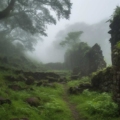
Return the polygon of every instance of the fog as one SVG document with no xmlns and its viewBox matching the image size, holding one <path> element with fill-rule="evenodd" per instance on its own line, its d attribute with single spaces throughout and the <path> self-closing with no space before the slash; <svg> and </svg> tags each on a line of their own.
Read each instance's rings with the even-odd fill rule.
<svg viewBox="0 0 120 120">
<path fill-rule="evenodd" d="M 42 61 L 43 63 L 54 62 L 63 62 L 65 50 L 58 45 L 59 42 L 68 32 L 76 30 L 80 30 L 84 32 L 84 33 L 81 38 L 81 40 L 86 42 L 91 46 L 96 43 L 100 44 L 101 47 L 103 51 L 103 53 L 105 57 L 106 62 L 109 64 L 111 63 L 110 58 L 111 53 L 110 52 L 110 46 L 109 41 L 110 35 L 108 34 L 109 28 L 109 23 L 105 22 L 109 19 L 110 19 L 117 5 L 120 5 L 120 1 L 118 0 L 71 0 L 73 4 L 71 13 L 70 18 L 71 19 L 67 20 L 63 19 L 59 21 L 58 20 L 56 25 L 48 25 L 47 28 L 47 32 L 48 36 L 47 37 L 43 37 L 41 38 L 45 41 L 39 41 L 37 45 L 35 47 L 35 51 L 31 53 L 29 53 L 30 56 L 38 60 L 38 61 Z"/>
</svg>

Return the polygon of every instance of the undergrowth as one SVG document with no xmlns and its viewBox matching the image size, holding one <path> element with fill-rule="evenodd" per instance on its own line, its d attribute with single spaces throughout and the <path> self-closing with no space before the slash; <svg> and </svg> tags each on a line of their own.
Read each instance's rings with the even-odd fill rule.
<svg viewBox="0 0 120 120">
<path fill-rule="evenodd" d="M 118 119 L 117 115 L 118 117 L 118 108 L 117 104 L 112 101 L 111 94 L 109 93 L 103 93 L 95 92 L 87 90 L 84 90 L 83 93 L 76 95 L 69 95 L 69 99 L 71 100 L 71 103 L 75 104 L 77 109 L 80 113 L 83 116 L 89 120 L 119 120 L 120 118 L 120 116 Z M 89 78 L 83 78 L 82 80 L 72 81 L 68 83 L 69 88 L 71 86 L 75 86 L 82 83 L 87 82 L 87 81 L 90 82 Z"/>
<path fill-rule="evenodd" d="M 9 120 L 13 118 L 27 118 L 30 120 L 72 120 L 71 114 L 69 109 L 65 102 L 64 102 L 62 98 L 63 92 L 63 86 L 57 83 L 53 83 L 55 84 L 55 87 L 40 87 L 35 85 L 31 85 L 27 86 L 25 83 L 21 82 L 17 82 L 17 84 L 24 88 L 28 88 L 23 90 L 18 91 L 14 91 L 8 88 L 9 83 L 10 84 L 14 84 L 9 81 L 7 81 L 4 79 L 4 75 L 8 75 L 8 73 L 6 72 L 1 72 L 0 75 L 0 97 L 3 97 L 11 100 L 12 104 L 6 104 L 0 105 L 0 120 Z M 37 107 L 31 106 L 26 102 L 26 98 L 30 98 L 28 97 L 39 97 L 40 99 L 40 105 Z M 11 71 L 10 75 L 11 75 L 15 76 L 14 75 Z M 31 87 L 32 89 L 32 90 L 30 89 Z"/>
</svg>

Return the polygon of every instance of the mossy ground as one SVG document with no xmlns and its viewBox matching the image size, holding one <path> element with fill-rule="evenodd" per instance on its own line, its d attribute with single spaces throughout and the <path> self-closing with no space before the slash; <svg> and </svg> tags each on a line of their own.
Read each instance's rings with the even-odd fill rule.
<svg viewBox="0 0 120 120">
<path fill-rule="evenodd" d="M 25 83 L 21 82 L 17 82 L 16 84 L 18 84 L 23 87 L 27 87 L 28 89 L 24 90 L 18 91 L 14 91 L 8 88 L 9 83 L 10 84 L 15 84 L 5 80 L 3 76 L 8 74 L 7 72 L 0 72 L 0 96 L 10 99 L 12 102 L 12 104 L 8 105 L 9 104 L 4 104 L 0 106 L 0 120 L 8 120 L 12 118 L 27 118 L 30 120 L 72 120 L 69 108 L 63 100 L 62 97 L 63 92 L 63 88 L 61 84 L 55 83 L 54 88 L 50 87 L 46 87 L 40 86 L 42 87 L 36 87 L 36 85 L 27 86 Z M 37 107 L 32 107 L 27 103 L 25 101 L 26 97 L 27 99 L 29 97 L 39 97 L 40 99 L 40 105 Z M 9 72 L 9 74 L 13 74 L 14 76 L 14 74 Z M 32 88 L 32 90 L 29 89 L 30 88 Z"/>
<path fill-rule="evenodd" d="M 4 76 L 7 75 L 11 75 L 17 77 L 12 71 L 0 71 L 0 96 L 10 99 L 12 102 L 12 104 L 6 104 L 0 105 L 0 120 L 9 120 L 12 118 L 27 118 L 30 120 L 74 120 L 73 115 L 70 113 L 74 111 L 74 110 L 77 111 L 80 116 L 88 120 L 119 120 L 120 118 L 120 117 L 115 117 L 118 115 L 117 110 L 117 105 L 113 102 L 111 98 L 111 94 L 105 93 L 91 92 L 87 90 L 80 94 L 75 95 L 65 94 L 66 90 L 70 87 L 76 86 L 80 84 L 81 83 L 89 83 L 90 79 L 87 77 L 85 77 L 80 80 L 75 80 L 69 81 L 66 85 L 58 83 L 54 83 L 54 87 L 47 87 L 32 85 L 27 85 L 23 82 L 12 82 L 5 80 Z M 25 100 L 29 97 L 39 97 L 40 99 L 40 105 L 37 107 L 30 106 Z M 8 88 L 9 87 L 7 86 L 13 84 L 17 84 L 24 88 L 24 87 L 28 88 L 23 90 L 18 91 L 14 91 Z M 66 102 L 63 98 L 64 95 L 67 95 L 67 100 Z M 70 109 L 70 105 L 75 105 L 74 109 Z M 67 88 L 65 90 L 64 86 L 65 87 Z M 69 104 L 66 103 L 69 102 Z"/>
</svg>

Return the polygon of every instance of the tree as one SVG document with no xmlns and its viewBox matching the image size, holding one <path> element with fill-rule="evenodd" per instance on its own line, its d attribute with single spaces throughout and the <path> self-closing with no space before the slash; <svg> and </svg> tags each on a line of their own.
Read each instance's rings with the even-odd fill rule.
<svg viewBox="0 0 120 120">
<path fill-rule="evenodd" d="M 17 27 L 21 28 L 21 29 L 31 33 L 33 34 L 37 33 L 41 33 L 42 35 L 46 35 L 45 31 L 46 27 L 46 24 L 56 24 L 56 19 L 51 14 L 50 10 L 53 10 L 56 14 L 58 18 L 58 19 L 63 18 L 64 18 L 68 19 L 70 14 L 71 6 L 72 5 L 70 1 L 71 0 L 11 0 L 11 1 L 6 9 L 0 12 L 0 19 L 7 17 L 7 23 L 5 24 L 9 24 L 9 28 L 13 29 Z M 2 0 L 4 1 L 0 2 L 0 7 L 2 8 L 7 5 L 7 0 Z M 14 6 L 14 10 L 13 8 Z M 9 13 L 9 17 L 8 15 Z"/>
<path fill-rule="evenodd" d="M 115 46 L 120 40 L 120 7 L 118 6 L 117 6 L 113 14 L 111 19 L 109 20 L 110 22 L 110 28 L 111 30 L 107 33 L 111 34 L 110 42 L 111 44 L 111 48 L 112 58 L 111 56 L 112 60 L 112 64 L 114 65 L 115 64 L 113 58 L 114 58 L 113 51 Z"/>
<path fill-rule="evenodd" d="M 6 17 L 8 17 L 9 13 L 10 15 L 11 9 L 12 11 L 15 3 L 15 0 L 11 0 L 11 1 L 8 6 L 9 7 L 7 7 L 2 11 L 0 13 L 0 19 L 2 19 Z"/>
<path fill-rule="evenodd" d="M 7 31 L 6 33 L 10 35 L 12 39 L 11 41 L 18 41 L 26 48 L 30 50 L 34 49 L 33 48 L 33 45 L 36 41 L 38 38 L 39 40 L 41 35 L 47 36 L 46 31 L 45 33 L 47 24 L 56 24 L 56 19 L 55 15 L 56 13 L 58 20 L 62 18 L 69 19 L 70 14 L 71 10 L 71 4 L 70 0 L 1 0 L 0 3 L 0 32 Z M 54 15 L 52 15 L 54 11 Z M 8 2 L 9 1 L 11 2 Z M 37 36 L 37 39 L 36 38 Z"/>
<path fill-rule="evenodd" d="M 83 66 L 85 61 L 84 57 L 86 54 L 90 49 L 90 48 L 87 43 L 81 42 L 79 43 L 78 43 L 74 49 L 70 49 L 65 53 L 64 60 L 65 58 L 64 62 L 67 68 L 70 69 L 75 69 L 73 68 L 78 67 L 80 70 L 80 68 L 83 69 Z"/>
<path fill-rule="evenodd" d="M 64 40 L 61 42 L 60 43 L 61 46 L 68 46 L 71 50 L 73 48 L 74 49 L 80 42 L 80 37 L 83 32 L 81 31 L 74 31 L 76 32 L 72 32 L 68 33 Z"/>
<path fill-rule="evenodd" d="M 83 61 L 83 59 L 86 53 L 90 48 L 87 43 L 81 42 L 80 37 L 81 36 L 83 32 L 81 31 L 76 31 L 72 32 L 69 32 L 62 42 L 60 42 L 60 45 L 68 48 L 67 49 L 67 50 L 65 54 L 64 59 L 65 66 L 69 69 L 75 69 L 73 68 L 78 67 L 80 68 L 83 64 L 84 59 Z"/>
</svg>

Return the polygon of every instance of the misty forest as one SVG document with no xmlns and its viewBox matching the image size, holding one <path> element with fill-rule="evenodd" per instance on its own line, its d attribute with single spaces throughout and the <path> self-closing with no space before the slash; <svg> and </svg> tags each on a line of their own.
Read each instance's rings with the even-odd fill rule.
<svg viewBox="0 0 120 120">
<path fill-rule="evenodd" d="M 114 1 L 110 0 L 101 1 L 99 0 L 46 0 L 0 0 L 0 120 L 120 120 L 120 11 L 119 0 Z M 99 7 L 105 4 L 107 8 L 101 7 L 99 11 Z"/>
</svg>

